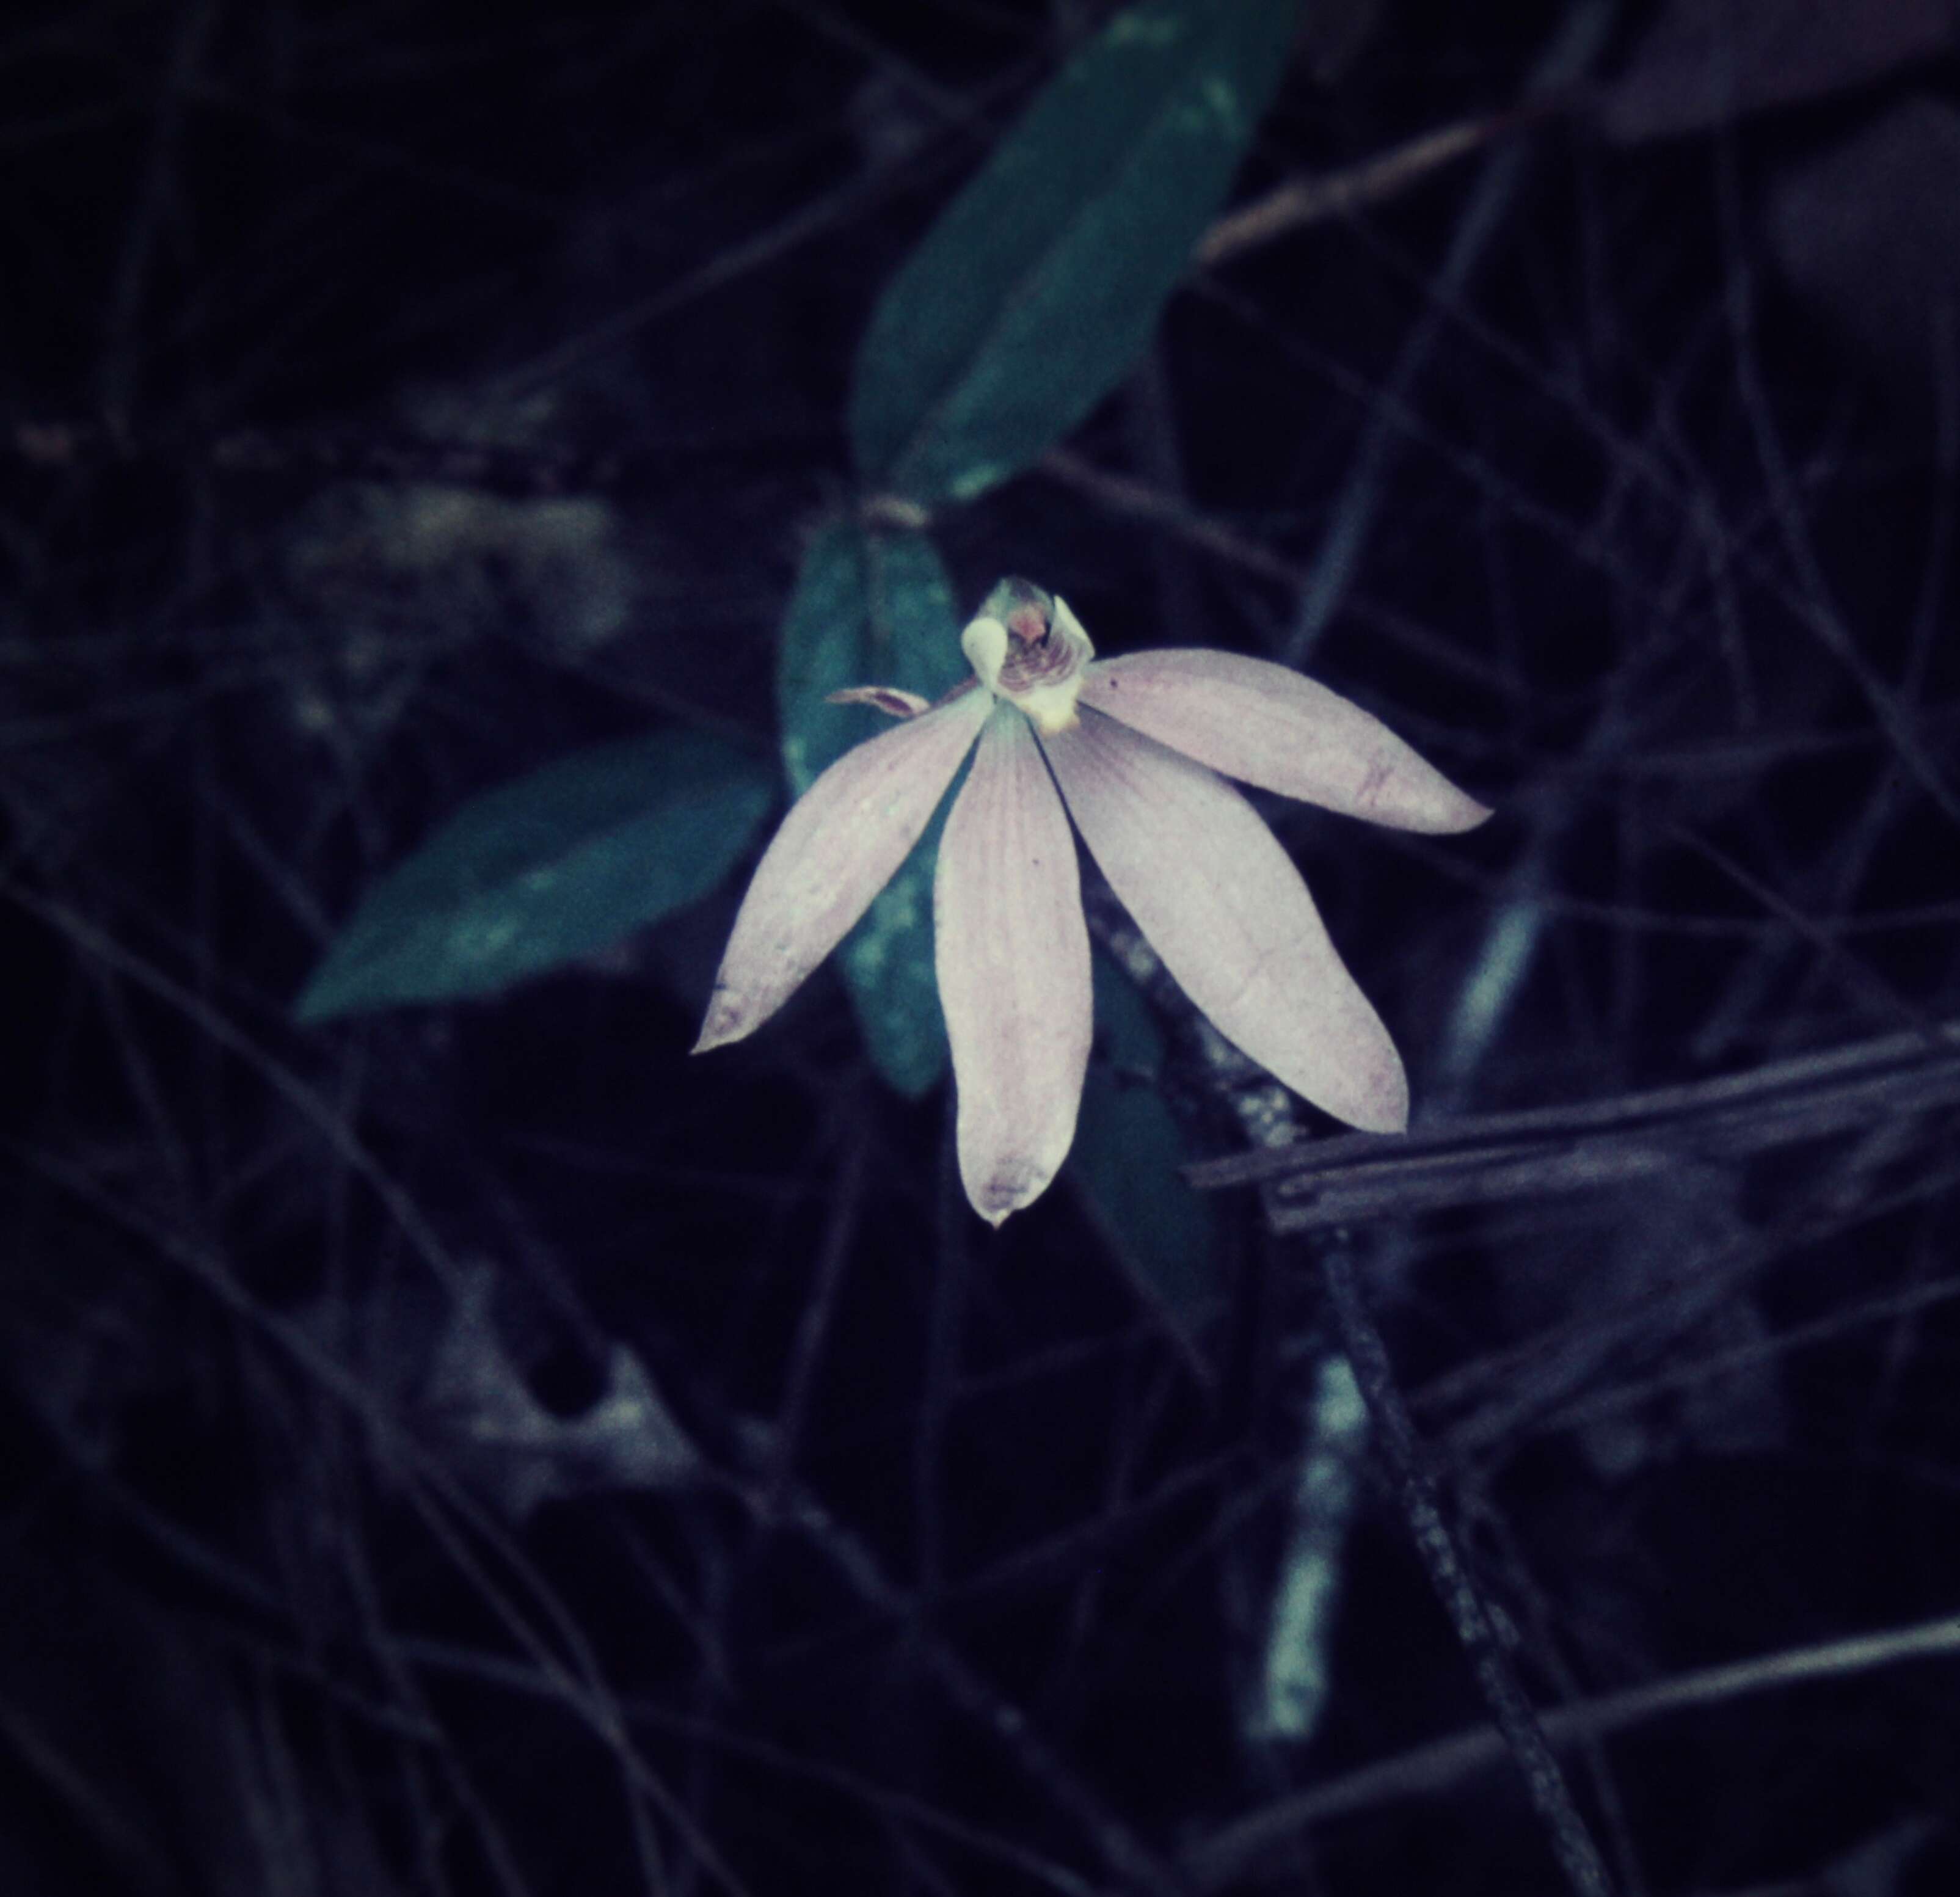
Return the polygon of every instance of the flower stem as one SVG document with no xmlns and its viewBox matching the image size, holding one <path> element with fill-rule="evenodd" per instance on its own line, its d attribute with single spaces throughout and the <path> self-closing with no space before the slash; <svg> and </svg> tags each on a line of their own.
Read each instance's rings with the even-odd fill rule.
<svg viewBox="0 0 1960 1897">
<path fill-rule="evenodd" d="M 1575 1897 L 1610 1897 L 1612 1888 L 1602 1859 L 1443 1516 L 1435 1483 L 1395 1377 L 1381 1335 L 1360 1289 L 1350 1247 L 1338 1237 L 1314 1248 L 1338 1330 L 1373 1424 L 1419 1557 L 1468 1660 L 1488 1710 L 1525 1781 L 1527 1794 L 1550 1834 L 1554 1852 Z"/>
</svg>

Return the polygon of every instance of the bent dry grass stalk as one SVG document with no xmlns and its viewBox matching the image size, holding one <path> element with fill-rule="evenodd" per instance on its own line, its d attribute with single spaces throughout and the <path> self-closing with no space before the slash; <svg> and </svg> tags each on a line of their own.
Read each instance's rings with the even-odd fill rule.
<svg viewBox="0 0 1960 1897">
<path fill-rule="evenodd" d="M 1265 1187 L 1274 1229 L 1297 1233 L 1469 1205 L 1528 1199 L 1662 1176 L 1683 1166 L 1740 1158 L 1870 1125 L 1875 1118 L 1914 1119 L 1960 1101 L 1960 1022 L 1932 1030 L 1881 1036 L 1711 1080 L 1560 1106 L 1460 1117 L 1390 1141 L 1355 1135 L 1197 1163 L 1187 1171 L 1194 1184 L 1208 1189 L 1255 1182 Z"/>
</svg>

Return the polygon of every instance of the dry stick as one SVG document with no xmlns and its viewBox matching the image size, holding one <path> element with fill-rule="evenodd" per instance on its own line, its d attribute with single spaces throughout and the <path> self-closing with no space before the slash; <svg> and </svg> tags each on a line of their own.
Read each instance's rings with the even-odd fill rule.
<svg viewBox="0 0 1960 1897">
<path fill-rule="evenodd" d="M 1494 240 L 1515 196 L 1526 160 L 1522 147 L 1512 144 L 1493 153 L 1470 195 L 1437 276 L 1437 298 L 1411 327 L 1375 399 L 1338 494 L 1280 658 L 1297 667 L 1309 657 L 1347 594 L 1387 490 L 1387 473 L 1401 433 L 1395 412 L 1408 400 L 1447 324 L 1446 309 L 1458 300 Z M 1614 23 L 1618 0 L 1571 0 L 1560 26 L 1532 72 L 1528 91 L 1541 100 L 1570 89 L 1592 64 Z"/>
<path fill-rule="evenodd" d="M 1798 533 L 1796 545 L 1803 585 L 1793 585 L 1745 539 L 1732 549 L 1737 570 L 1759 584 L 1849 669 L 1885 734 L 1905 746 L 1900 756 L 1912 775 L 1950 816 L 1956 812 L 1911 727 L 1923 715 L 1909 716 L 1899 705 L 1896 692 L 1859 661 L 1853 644 L 1825 592 L 1814 550 Z M 1682 504 L 1682 494 L 1643 447 L 1623 438 L 1574 400 L 1568 386 L 1548 376 L 1531 357 L 1452 301 L 1446 314 L 1486 349 L 1531 380 L 1542 393 L 1567 408 L 1575 419 L 1656 496 L 1670 504 Z M 1771 511 L 1787 537 L 1802 524 L 1795 510 L 1796 478 L 1782 454 L 1753 364 L 1743 351 L 1737 367 L 1737 385 L 1750 407 L 1752 428 L 1758 433 L 1768 470 L 1782 477 L 1773 482 Z M 1519 507 L 1516 496 L 1505 497 L 1519 518 L 1529 523 L 1537 511 Z M 1413 416 L 1404 411 L 1395 418 L 1405 434 L 1415 431 Z M 1370 397 L 1389 407 L 1386 396 L 1374 391 Z M 1581 549 L 1586 564 L 1603 564 Z M 1370 396 L 1357 384 L 1355 393 Z"/>
<path fill-rule="evenodd" d="M 1070 1897 L 1096 1897 L 1096 1886 L 1069 1869 L 928 1802 L 841 1766 L 772 1742 L 733 1731 L 710 1718 L 678 1712 L 653 1698 L 634 1695 L 621 1701 L 628 1720 L 694 1739 L 806 1783 L 822 1785 L 948 1837 Z M 468 1678 L 511 1692 L 548 1701 L 557 1699 L 557 1689 L 527 1663 L 461 1644 L 407 1635 L 396 1641 L 401 1654 L 417 1667 Z M 240 1637 L 228 1627 L 215 1629 L 215 1638 L 241 1646 L 256 1660 L 298 1677 L 383 1729 L 431 1745 L 441 1740 L 441 1730 L 368 1701 L 309 1657 Z"/>
<path fill-rule="evenodd" d="M 1468 1116 L 1401 1135 L 1343 1135 L 1278 1153 L 1249 1152 L 1187 1167 L 1186 1175 L 1200 1189 L 1255 1182 L 1269 1185 L 1268 1214 L 1280 1232 L 1352 1224 L 1363 1220 L 1625 1182 L 1722 1157 L 1739 1157 L 1950 1106 L 1960 1100 L 1960 1020 L 1936 1024 L 1930 1034 L 1912 1031 L 1822 1050 L 1714 1079 L 1551 1107 Z"/>
<path fill-rule="evenodd" d="M 348 1168 L 365 1182 L 418 1257 L 453 1298 L 460 1301 L 466 1292 L 465 1275 L 410 1194 L 393 1179 L 321 1093 L 259 1046 L 230 1018 L 119 941 L 105 928 L 65 902 L 43 896 L 0 871 L 0 898 L 8 899 L 63 937 L 77 953 L 118 973 L 175 1010 L 199 1030 L 237 1057 L 302 1117 Z"/>
<path fill-rule="evenodd" d="M 944 1587 L 942 1462 L 955 1385 L 959 1374 L 971 1259 L 964 1221 L 970 1212 L 959 1179 L 956 1143 L 956 1101 L 950 1089 L 943 1111 L 934 1192 L 936 1229 L 932 1288 L 912 1460 L 915 1513 L 915 1587 L 927 1613 L 935 1611 Z"/>
<path fill-rule="evenodd" d="M 1914 728 L 1914 719 L 1892 686 L 1865 660 L 1834 600 L 1803 516 L 1797 486 L 1761 374 L 1755 349 L 1755 314 L 1753 283 L 1742 235 L 1741 196 L 1732 135 L 1726 132 L 1716 140 L 1717 196 L 1727 263 L 1727 309 L 1737 388 L 1789 558 L 1801 590 L 1793 607 L 1799 621 L 1845 670 L 1892 744 L 1901 767 L 1950 823 L 1960 826 L 1960 797 Z"/>
<path fill-rule="evenodd" d="M 1845 1678 L 1916 1660 L 1960 1656 L 1960 1615 L 1948 1615 L 1926 1622 L 1720 1665 L 1554 1710 L 1544 1720 L 1548 1736 L 1561 1745 L 1617 1732 L 1673 1711 L 1822 1681 Z M 1505 1753 L 1503 1738 L 1485 1727 L 1456 1733 L 1286 1797 L 1222 1829 L 1188 1852 L 1190 1879 L 1201 1892 L 1215 1891 L 1236 1880 L 1265 1853 L 1306 1828 L 1397 1799 L 1445 1790 L 1497 1762 Z"/>
<path fill-rule="evenodd" d="M 1295 589 L 1306 583 L 1306 569 L 1198 511 L 1177 496 L 1149 482 L 1107 471 L 1064 448 L 1051 448 L 1036 466 L 1041 473 L 1096 501 L 1110 511 L 1163 528 L 1188 543 L 1239 568 Z"/>
<path fill-rule="evenodd" d="M 615 1755 L 623 1776 L 656 1800 L 689 1848 L 736 1897 L 744 1897 L 745 1888 L 724 1864 L 718 1849 L 632 1746 L 616 1698 L 584 1634 L 551 1587 L 517 1546 L 508 1542 L 439 1460 L 430 1455 L 355 1373 L 297 1324 L 266 1307 L 231 1275 L 216 1253 L 153 1224 L 116 1198 L 88 1173 L 25 1145 L 0 1141 L 0 1158 L 13 1158 L 153 1248 L 158 1256 L 187 1274 L 247 1331 L 272 1345 L 363 1426 L 383 1466 L 400 1473 L 409 1503 L 434 1539 L 571 1711 Z M 495 1548 L 508 1572 L 528 1594 L 541 1619 L 565 1644 L 568 1657 L 558 1654 L 502 1585 L 487 1573 L 460 1532 L 465 1524 L 482 1544 Z"/>
<path fill-rule="evenodd" d="M 1219 218 L 1207 231 L 1193 255 L 1199 266 L 1211 266 L 1316 223 L 1346 215 L 1399 195 L 1440 170 L 1500 137 L 1551 115 L 1561 102 L 1540 100 L 1519 108 L 1447 123 L 1334 173 L 1290 179 L 1258 199 Z"/>
<path fill-rule="evenodd" d="M 154 256 L 168 218 L 176 174 L 175 163 L 186 108 L 218 19 L 218 0 L 189 0 L 180 16 L 151 117 L 150 139 L 140 172 L 137 197 L 112 277 L 97 382 L 98 408 L 115 432 L 126 429 L 135 398 L 138 350 L 137 331 Z"/>
<path fill-rule="evenodd" d="M 1387 1460 L 1420 1558 L 1468 1661 L 1486 1704 L 1524 1779 L 1529 1797 L 1547 1826 L 1555 1854 L 1575 1897 L 1609 1897 L 1612 1888 L 1603 1861 L 1444 1520 L 1437 1494 L 1378 1328 L 1362 1294 L 1348 1246 L 1337 1236 L 1316 1249 L 1337 1327 Z"/>
<path fill-rule="evenodd" d="M 788 1492 L 829 1329 L 852 1254 L 864 1200 L 867 1168 L 866 1143 L 860 1138 L 848 1141 L 823 1233 L 813 1290 L 797 1327 L 774 1433 L 773 1464 L 768 1481 L 771 1514 L 781 1506 Z"/>
<path fill-rule="evenodd" d="M 1037 1733 L 1020 1708 L 991 1685 L 950 1644 L 936 1637 L 930 1628 L 921 1628 L 923 1657 L 942 1689 L 958 1708 L 1003 1746 L 1025 1774 L 1090 1837 L 1112 1871 L 1151 1897 L 1187 1897 L 1183 1881 Z M 833 1518 L 813 1494 L 793 1490 L 782 1517 L 829 1559 L 861 1599 L 899 1624 L 918 1628 L 914 1601 L 884 1571 L 868 1546 Z M 739 1482 L 731 1491 L 753 1513 L 765 1499 Z"/>
<path fill-rule="evenodd" d="M 1815 1189 L 1799 1192 L 1766 1227 L 1745 1231 L 1634 1294 L 1457 1367 L 1416 1393 L 1411 1408 L 1418 1413 L 1446 1416 L 1447 1462 L 1462 1467 L 1490 1446 L 1528 1436 L 1564 1432 L 1634 1407 L 1670 1389 L 1685 1389 L 1816 1343 L 1835 1341 L 1857 1324 L 1919 1312 L 1960 1296 L 1960 1275 L 1847 1307 L 1730 1350 L 1688 1358 L 1636 1382 L 1625 1380 L 1587 1393 L 1601 1365 L 1622 1358 L 1631 1348 L 1680 1338 L 1711 1308 L 1710 1297 L 1725 1300 L 1790 1249 L 1869 1224 L 1960 1187 L 1960 1165 L 1917 1169 L 1896 1189 L 1879 1192 L 1855 1184 L 1867 1170 L 1864 1154 L 1876 1145 L 1891 1157 L 1892 1122 L 1880 1122 L 1859 1150 L 1825 1173 Z M 1519 1371 L 1528 1373 L 1514 1395 Z"/>
</svg>

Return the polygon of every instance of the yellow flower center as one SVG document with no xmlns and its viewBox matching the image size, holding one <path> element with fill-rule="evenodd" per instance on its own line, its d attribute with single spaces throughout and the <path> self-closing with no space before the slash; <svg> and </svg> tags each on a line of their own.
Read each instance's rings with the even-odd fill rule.
<svg viewBox="0 0 1960 1897">
<path fill-rule="evenodd" d="M 1077 723 L 1077 703 L 1085 669 L 1093 654 L 1093 644 L 1065 603 L 1023 581 L 1001 581 L 962 635 L 962 648 L 979 680 L 995 695 L 1013 704 L 1045 735 L 1071 728 Z"/>
</svg>

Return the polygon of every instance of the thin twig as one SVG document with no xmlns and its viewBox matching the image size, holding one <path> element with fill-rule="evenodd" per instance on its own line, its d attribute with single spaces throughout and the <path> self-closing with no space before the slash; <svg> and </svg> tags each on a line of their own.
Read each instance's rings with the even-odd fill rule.
<svg viewBox="0 0 1960 1897">
<path fill-rule="evenodd" d="M 1448 307 L 1459 301 L 1504 221 L 1522 173 L 1525 152 L 1516 145 L 1492 153 L 1467 203 L 1437 275 L 1437 300 L 1414 323 L 1380 387 L 1334 504 L 1290 632 L 1278 656 L 1289 666 L 1304 664 L 1349 590 L 1386 490 L 1386 475 L 1402 433 L 1395 413 L 1408 401 L 1446 326 Z M 1541 100 L 1561 95 L 1583 76 L 1602 49 L 1618 10 L 1617 0 L 1573 0 L 1557 32 L 1534 67 L 1529 90 Z"/>
<path fill-rule="evenodd" d="M 651 1697 L 641 1695 L 622 1701 L 628 1720 L 697 1739 L 730 1755 L 799 1781 L 822 1786 L 931 1829 L 1071 1897 L 1091 1897 L 1095 1886 L 1068 1867 L 1034 1852 L 1013 1838 L 985 1829 L 931 1803 L 839 1765 L 728 1727 L 715 1720 L 678 1712 Z M 415 1666 L 535 1698 L 556 1701 L 558 1689 L 531 1663 L 486 1649 L 420 1636 L 396 1637 L 398 1652 Z M 312 1657 L 281 1647 L 241 1640 L 229 1627 L 214 1629 L 217 1638 L 247 1647 L 255 1657 L 307 1681 L 326 1695 L 351 1701 L 363 1717 L 428 1743 L 440 1743 L 441 1730 L 432 1723 L 412 1723 L 392 1708 L 373 1705 L 361 1699 Z"/>
<path fill-rule="evenodd" d="M 862 1138 L 848 1139 L 826 1220 L 813 1286 L 797 1327 L 775 1424 L 772 1470 L 768 1481 L 772 1516 L 788 1494 L 830 1326 L 854 1248 L 864 1194 L 867 1158 Z"/>
<path fill-rule="evenodd" d="M 1211 553 L 1240 569 L 1294 589 L 1304 582 L 1305 570 L 1262 545 L 1199 513 L 1186 503 L 1151 482 L 1103 469 L 1070 450 L 1057 447 L 1047 452 L 1037 465 L 1039 472 L 1096 501 L 1110 512 L 1164 528 L 1190 545 Z"/>
<path fill-rule="evenodd" d="M 1444 1520 L 1436 1489 L 1380 1335 L 1362 1293 L 1348 1246 L 1338 1237 L 1318 1246 L 1318 1259 L 1338 1331 L 1373 1424 L 1421 1560 L 1462 1648 L 1488 1709 L 1522 1778 L 1532 1803 L 1545 1823 L 1556 1857 L 1576 1897 L 1606 1897 L 1612 1888 L 1602 1857 Z"/>
<path fill-rule="evenodd" d="M 1551 1711 L 1542 1721 L 1547 1739 L 1560 1747 L 1607 1735 L 1675 1711 L 1866 1673 L 1917 1659 L 1949 1657 L 1960 1653 L 1960 1614 L 1718 1666 Z M 1192 1883 L 1203 1892 L 1217 1889 L 1240 1878 L 1264 1853 L 1315 1825 L 1398 1799 L 1444 1790 L 1501 1762 L 1507 1749 L 1500 1734 L 1486 1727 L 1454 1733 L 1283 1798 L 1219 1830 L 1187 1854 L 1186 1863 Z"/>
<path fill-rule="evenodd" d="M 1184 1897 L 1182 1880 L 1038 1733 L 1022 1708 L 993 1686 L 948 1643 L 921 1628 L 921 1657 L 942 1689 L 964 1714 L 1001 1744 L 1026 1776 L 1090 1836 L 1112 1872 L 1153 1897 Z M 885 1573 L 871 1549 L 833 1517 L 807 1490 L 794 1492 L 784 1517 L 832 1564 L 861 1599 L 886 1616 L 917 1627 L 913 1599 Z M 734 1491 L 752 1510 L 763 1500 L 737 1484 Z"/>
<path fill-rule="evenodd" d="M 115 972 L 166 1004 L 220 1046 L 237 1056 L 302 1118 L 348 1169 L 364 1180 L 428 1268 L 454 1299 L 463 1297 L 466 1283 L 461 1268 L 411 1194 L 394 1179 L 355 1135 L 337 1106 L 221 1014 L 80 912 L 58 900 L 44 898 L 22 883 L 0 874 L 0 894 L 63 937 L 78 955 Z"/>
<path fill-rule="evenodd" d="M 1467 1117 L 1404 1135 L 1348 1135 L 1278 1151 L 1252 1151 L 1192 1166 L 1186 1176 L 1201 1189 L 1264 1182 L 1275 1230 L 1302 1232 L 1369 1219 L 1625 1182 L 1710 1160 L 1761 1151 L 1868 1124 L 1876 1116 L 1919 1113 L 1960 1101 L 1960 1020 L 1934 1030 L 1882 1037 L 1717 1079 L 1567 1106 Z"/>
<path fill-rule="evenodd" d="M 1864 698 L 1906 773 L 1949 823 L 1960 826 L 1960 796 L 1914 729 L 1913 715 L 1896 692 L 1866 660 L 1836 603 L 1803 514 L 1799 492 L 1757 361 L 1754 285 L 1742 227 L 1741 192 L 1732 138 L 1725 135 L 1715 142 L 1716 183 L 1726 258 L 1728 314 L 1736 385 L 1787 555 L 1801 590 L 1793 606 L 1799 622 L 1840 665 Z"/>
<path fill-rule="evenodd" d="M 1335 172 L 1289 179 L 1261 197 L 1217 220 L 1208 229 L 1194 254 L 1199 266 L 1214 266 L 1312 224 L 1344 215 L 1398 195 L 1436 172 L 1505 134 L 1550 116 L 1553 104 L 1540 100 L 1517 110 L 1465 119 L 1433 129 Z"/>
<path fill-rule="evenodd" d="M 218 0 L 189 0 L 180 18 L 152 114 L 150 137 L 139 173 L 136 196 L 112 279 L 97 382 L 98 406 L 113 432 L 126 428 L 135 399 L 141 357 L 138 328 L 156 253 L 168 216 L 177 182 L 176 158 L 186 106 L 218 22 Z"/>
</svg>

